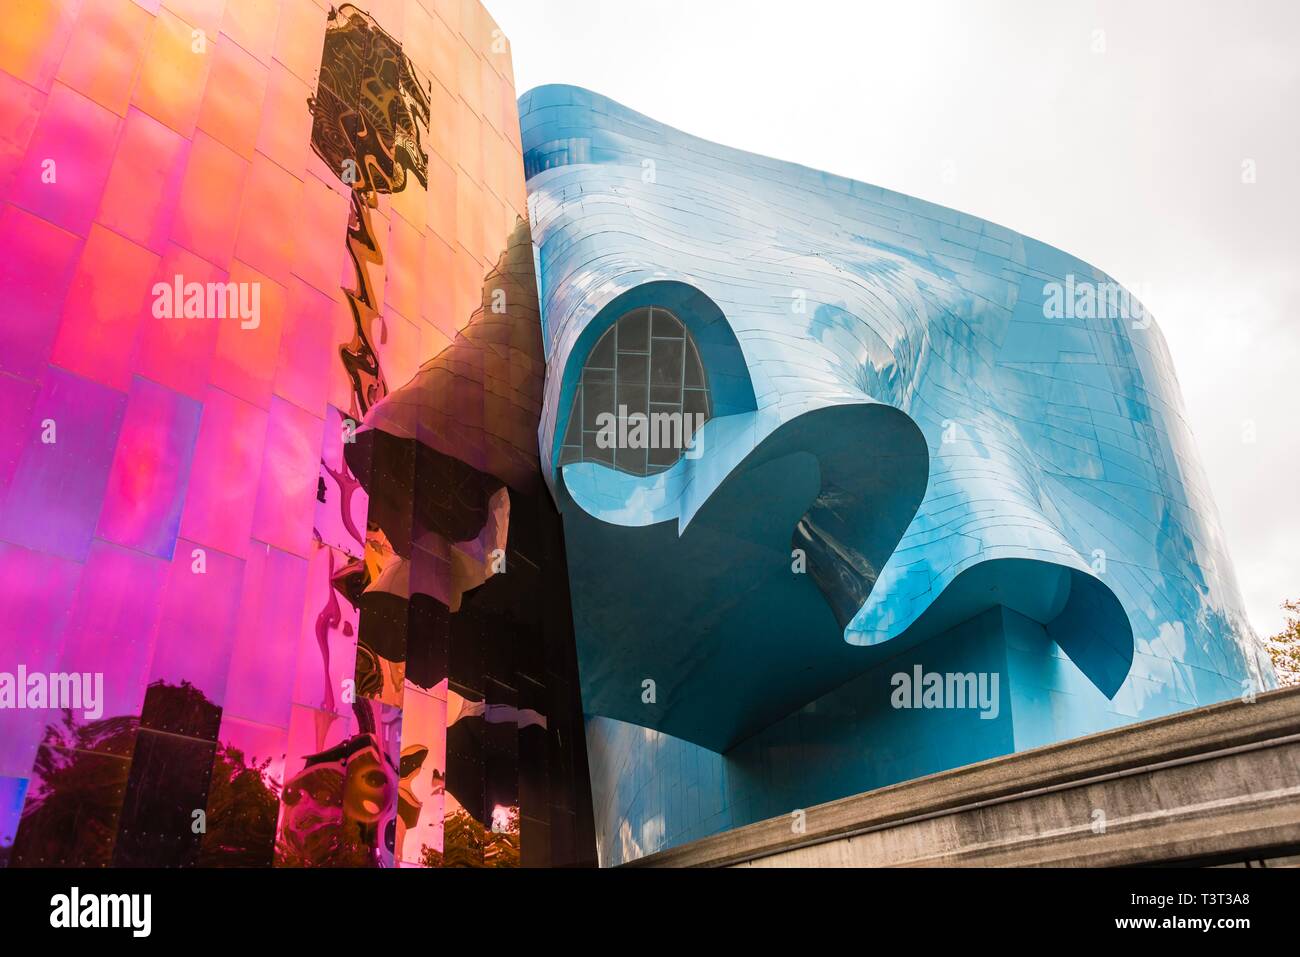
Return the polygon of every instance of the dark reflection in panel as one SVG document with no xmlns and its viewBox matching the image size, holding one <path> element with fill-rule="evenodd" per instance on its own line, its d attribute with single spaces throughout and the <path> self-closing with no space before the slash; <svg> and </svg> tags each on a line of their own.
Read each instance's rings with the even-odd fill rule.
<svg viewBox="0 0 1300 957">
<path fill-rule="evenodd" d="M 275 839 L 287 738 L 287 730 L 231 718 L 223 723 L 209 786 L 206 814 L 206 831 L 203 835 L 198 861 L 199 866 L 265 867 L 273 864 Z"/>
<path fill-rule="evenodd" d="M 185 502 L 183 523 L 205 533 L 177 546 L 168 584 L 175 609 L 205 612 L 167 620 L 166 656 L 127 658 L 114 718 L 55 723 L 38 753 L 11 846 L 0 847 L 13 864 L 189 866 L 500 866 L 595 863 L 561 527 L 539 469 L 536 443 L 545 370 L 529 228 L 521 219 L 483 278 L 481 305 L 469 314 L 432 316 L 409 290 L 413 272 L 443 295 L 458 279 L 431 271 L 392 240 L 430 200 L 427 142 L 432 125 L 459 122 L 431 111 L 432 81 L 372 15 L 346 3 L 327 13 L 319 82 L 310 103 L 312 176 L 332 175 L 331 194 L 346 198 L 347 224 L 330 243 L 305 244 L 284 290 L 283 344 L 275 373 L 276 412 L 245 467 L 195 469 L 191 484 L 214 502 L 255 513 L 248 533 L 190 512 L 195 493 Z M 121 594 L 150 596 L 121 606 L 104 595 L 85 620 L 145 644 L 159 634 L 153 568 L 122 559 Z M 502 236 L 500 202 L 519 171 L 503 168 L 460 211 Z M 551 849 L 552 816 L 586 806 L 581 840 Z M 394 370 L 429 346 L 431 326 L 454 336 L 403 386 Z M 262 406 L 241 394 L 238 431 L 258 430 Z M 316 421 L 291 409 L 317 409 L 325 396 L 324 435 L 317 464 Z M 331 326 L 336 302 L 343 336 L 316 340 L 307 326 Z M 161 678 L 128 703 L 122 685 L 139 689 L 145 676 Z M 284 117 L 251 116 L 250 122 L 289 128 Z M 456 249 L 455 269 L 485 252 Z M 292 474 L 305 468 L 309 479 L 305 502 Z M 210 610 L 192 597 L 217 595 L 226 601 Z M 330 289 L 341 264 L 347 269 L 342 291 Z M 421 236 L 426 245 L 443 241 L 430 229 Z M 114 636 L 114 654 L 130 649 Z"/>
<path fill-rule="evenodd" d="M 442 781 L 442 847 L 421 852 L 420 861 L 448 866 L 512 866 L 522 862 L 591 863 L 589 798 L 585 794 L 585 764 L 559 520 L 541 480 L 535 448 L 543 372 L 528 226 L 521 220 L 497 265 L 485 278 L 482 306 L 453 343 L 406 384 L 378 402 L 344 452 L 348 464 L 371 497 L 369 538 L 391 549 L 359 596 L 358 694 L 387 701 L 389 682 L 362 683 L 361 649 L 372 649 L 382 668 L 402 667 L 407 694 L 428 692 L 445 700 L 445 769 Z M 533 830 L 534 840 L 565 834 L 565 852 L 524 850 L 520 823 L 525 816 L 547 826 Z M 572 817 L 578 807 L 587 808 L 582 838 L 572 819 L 553 830 L 549 820 L 557 811 Z M 403 830 L 419 830 L 432 802 L 423 801 L 413 824 L 403 821 Z M 412 470 L 379 467 L 384 460 L 415 463 Z M 403 738 L 408 749 L 422 746 L 409 732 Z M 505 299 L 506 309 L 495 313 L 487 304 Z M 410 849 L 398 848 L 399 859 L 411 861 Z M 563 732 L 548 734 L 555 721 Z"/>
<path fill-rule="evenodd" d="M 221 720 L 221 708 L 210 701 L 203 692 L 185 680 L 178 686 L 159 681 L 150 684 L 146 692 L 140 720 L 141 727 L 170 734 L 197 738 L 207 741 L 216 741 Z"/>
<path fill-rule="evenodd" d="M 17 834 L 10 852 L 10 866 L 57 867 L 105 867 L 111 864 L 131 760 L 106 751 L 79 750 L 46 743 L 39 748 Z M 131 750 L 137 730 L 135 718 L 118 718 L 98 723 L 99 727 L 87 729 L 79 738 L 118 739 L 112 750 Z"/>
<path fill-rule="evenodd" d="M 138 735 L 127 786 L 113 859 L 114 866 L 141 867 L 166 867 L 191 866 L 197 862 L 202 833 L 196 826 L 200 815 L 206 815 L 207 794 L 216 748 L 213 742 L 141 728 Z"/>
</svg>

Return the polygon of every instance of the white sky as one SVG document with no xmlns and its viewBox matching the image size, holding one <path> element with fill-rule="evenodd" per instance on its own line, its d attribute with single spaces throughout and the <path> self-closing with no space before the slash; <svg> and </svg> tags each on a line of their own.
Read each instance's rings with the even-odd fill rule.
<svg viewBox="0 0 1300 957">
<path fill-rule="evenodd" d="M 1300 3 L 1187 0 L 887 0 L 483 0 L 512 42 L 517 90 L 558 81 L 594 89 L 662 122 L 720 143 L 827 170 L 964 210 L 1056 245 L 1105 270 L 1141 296 L 1169 343 L 1251 618 L 1262 637 L 1282 627 L 1281 600 L 1300 597 L 1300 423 L 1300 324 L 1293 315 L 1300 289 Z M 1242 162 L 1254 160 L 1257 182 L 1242 183 Z M 1255 442 L 1244 441 L 1247 421 L 1254 424 Z M 946 163 L 956 172 L 953 183 L 942 178 Z"/>
</svg>

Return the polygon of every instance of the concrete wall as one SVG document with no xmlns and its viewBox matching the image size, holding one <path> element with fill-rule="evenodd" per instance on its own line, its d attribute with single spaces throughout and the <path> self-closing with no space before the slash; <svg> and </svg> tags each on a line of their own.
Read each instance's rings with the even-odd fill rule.
<svg viewBox="0 0 1300 957">
<path fill-rule="evenodd" d="M 804 814 L 801 833 L 795 815 L 785 815 L 646 857 L 634 866 L 1119 866 L 1178 861 L 1223 862 L 1294 855 L 1300 844 L 1300 687 L 1260 694 L 1255 700 L 1228 702 L 964 767 L 810 808 Z"/>
</svg>

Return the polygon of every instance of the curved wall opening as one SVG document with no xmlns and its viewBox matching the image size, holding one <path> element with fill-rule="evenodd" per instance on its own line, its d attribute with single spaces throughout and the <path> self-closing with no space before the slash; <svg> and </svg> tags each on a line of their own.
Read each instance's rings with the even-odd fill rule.
<svg viewBox="0 0 1300 957">
<path fill-rule="evenodd" d="M 667 470 L 685 454 L 693 438 L 711 416 L 708 380 L 694 337 L 672 311 L 659 306 L 637 308 L 623 315 L 602 335 L 586 359 L 570 410 L 559 462 L 560 466 L 573 462 L 595 462 L 635 475 L 650 475 Z M 619 441 L 629 436 L 640 438 L 635 442 Z"/>
<path fill-rule="evenodd" d="M 553 467 L 577 460 L 563 456 L 565 447 L 574 448 L 582 442 L 573 432 L 573 412 L 583 407 L 575 401 L 583 387 L 584 371 L 598 356 L 598 346 L 603 348 L 606 334 L 621 320 L 640 310 L 653 311 L 651 318 L 663 312 L 681 324 L 683 341 L 689 339 L 700 361 L 709 419 L 755 410 L 757 406 L 751 381 L 740 344 L 721 310 L 713 300 L 694 287 L 678 281 L 665 280 L 644 283 L 616 297 L 604 306 L 578 337 L 566 361 L 557 408 L 551 455 Z M 663 469 L 655 468 L 638 474 L 652 474 Z M 587 431 L 585 422 L 577 434 Z"/>
</svg>

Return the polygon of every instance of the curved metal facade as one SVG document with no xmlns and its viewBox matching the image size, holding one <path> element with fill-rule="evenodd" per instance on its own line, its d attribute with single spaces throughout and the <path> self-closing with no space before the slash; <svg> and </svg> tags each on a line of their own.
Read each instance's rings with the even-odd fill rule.
<svg viewBox="0 0 1300 957">
<path fill-rule="evenodd" d="M 519 100 L 548 371 L 540 437 L 544 471 L 564 515 L 601 859 L 608 865 L 682 841 L 905 778 L 1271 687 L 1272 667 L 1248 624 L 1163 338 L 1139 302 L 1096 267 L 1010 229 L 895 192 L 701 141 L 580 88 L 548 85 Z M 694 452 L 660 475 L 630 476 L 591 462 L 556 465 L 574 388 L 590 347 L 619 315 L 641 304 L 672 308 L 697 338 L 717 408 Z M 899 707 L 890 691 L 916 667 L 923 673 L 988 675 L 996 702 L 984 709 Z"/>
</svg>

